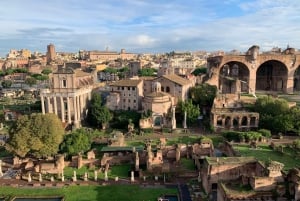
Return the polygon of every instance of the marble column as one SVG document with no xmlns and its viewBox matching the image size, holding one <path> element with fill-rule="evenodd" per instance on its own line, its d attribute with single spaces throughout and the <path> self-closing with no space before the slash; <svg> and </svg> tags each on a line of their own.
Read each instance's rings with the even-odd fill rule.
<svg viewBox="0 0 300 201">
<path fill-rule="evenodd" d="M 73 108 L 74 118 L 74 122 L 75 124 L 78 123 L 77 106 L 76 108 L 76 96 L 74 96 L 73 99 Z"/>
<path fill-rule="evenodd" d="M 61 113 L 61 116 L 62 122 L 65 122 L 65 108 L 63 107 L 65 107 L 62 95 L 60 98 Z"/>
<path fill-rule="evenodd" d="M 50 101 L 50 97 L 45 98 L 47 99 L 47 105 L 48 113 L 53 113 Z"/>
<path fill-rule="evenodd" d="M 72 123 L 71 118 L 70 104 L 70 97 L 67 97 L 67 103 L 68 117 L 68 123 L 71 124 Z"/>
<path fill-rule="evenodd" d="M 41 96 L 41 102 L 42 110 L 42 114 L 45 114 L 45 107 L 44 98 L 42 94 Z"/>
<path fill-rule="evenodd" d="M 57 115 L 58 114 L 57 109 L 57 97 L 55 96 L 53 97 L 54 103 L 54 113 Z"/>
<path fill-rule="evenodd" d="M 77 114 L 78 120 L 80 123 L 81 117 L 81 113 L 80 100 L 80 96 L 78 96 L 76 97 L 77 109 Z"/>
</svg>

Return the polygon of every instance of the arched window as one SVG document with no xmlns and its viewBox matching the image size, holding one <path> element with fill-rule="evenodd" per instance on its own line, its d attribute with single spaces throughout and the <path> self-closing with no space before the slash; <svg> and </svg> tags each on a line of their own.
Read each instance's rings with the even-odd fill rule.
<svg viewBox="0 0 300 201">
<path fill-rule="evenodd" d="M 241 126 L 247 126 L 247 117 L 245 115 L 242 119 L 241 124 Z"/>
<path fill-rule="evenodd" d="M 166 90 L 166 92 L 170 92 L 170 89 L 167 85 Z"/>
</svg>

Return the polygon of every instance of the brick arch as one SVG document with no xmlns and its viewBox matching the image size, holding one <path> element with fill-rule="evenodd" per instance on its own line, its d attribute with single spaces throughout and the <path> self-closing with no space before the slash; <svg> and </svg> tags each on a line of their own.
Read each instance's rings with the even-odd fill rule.
<svg viewBox="0 0 300 201">
<path fill-rule="evenodd" d="M 288 74 L 288 70 L 289 70 L 286 65 L 286 64 L 278 60 L 272 59 L 274 60 L 267 60 L 259 65 L 256 70 L 256 83 L 255 90 L 272 91 L 280 91 L 285 92 L 287 87 Z"/>
<path fill-rule="evenodd" d="M 219 87 L 219 78 L 220 68 L 226 64 L 233 61 L 243 63 L 248 68 L 250 72 L 249 81 L 249 92 L 255 92 L 256 84 L 256 72 L 259 67 L 264 63 L 271 60 L 276 60 L 282 63 L 286 66 L 288 72 L 288 76 L 285 88 L 284 88 L 283 92 L 288 93 L 293 93 L 294 87 L 294 73 L 300 65 L 300 54 L 288 54 L 283 52 L 281 53 L 262 53 L 257 55 L 257 57 L 253 58 L 248 55 L 222 55 L 210 57 L 207 59 L 208 65 L 208 78 L 207 83 Z M 298 80 L 300 83 L 299 79 Z"/>
<path fill-rule="evenodd" d="M 248 88 L 248 84 L 250 73 L 249 67 L 242 61 L 234 60 L 229 60 L 226 62 L 222 62 L 224 63 L 219 69 L 219 79 L 218 89 L 223 93 L 234 93 L 238 91 L 245 92 L 247 92 L 249 87 Z M 239 80 L 243 82 L 236 83 L 236 80 Z"/>
<path fill-rule="evenodd" d="M 300 90 L 300 65 L 292 72 L 293 76 L 293 91 L 296 92 L 296 91 L 299 92 Z"/>
</svg>

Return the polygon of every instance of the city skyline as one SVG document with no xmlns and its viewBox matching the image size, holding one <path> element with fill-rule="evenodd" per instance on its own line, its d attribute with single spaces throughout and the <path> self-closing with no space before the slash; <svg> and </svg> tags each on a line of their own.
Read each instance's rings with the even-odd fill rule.
<svg viewBox="0 0 300 201">
<path fill-rule="evenodd" d="M 264 51 L 276 47 L 284 48 L 288 45 L 296 48 L 300 48 L 300 26 L 299 22 L 300 16 L 297 12 L 300 10 L 300 4 L 292 0 L 227 0 L 221 2 L 217 0 L 191 0 L 187 1 L 173 0 L 160 1 L 156 0 L 125 0 L 101 1 L 91 0 L 87 2 L 80 2 L 73 0 L 58 1 L 60 0 L 46 1 L 29 0 L 25 1 L 12 0 L 1 2 L 0 13 L 0 24 L 3 28 L 0 34 L 0 56 L 5 56 L 10 49 L 28 49 L 45 53 L 47 44 L 54 43 L 57 51 L 75 52 L 80 49 L 91 50 L 103 50 L 107 48 L 118 51 L 123 47 L 130 52 L 142 53 L 157 52 L 205 50 L 211 51 L 220 50 L 229 51 L 234 49 L 245 51 L 252 45 L 259 45 Z"/>
</svg>

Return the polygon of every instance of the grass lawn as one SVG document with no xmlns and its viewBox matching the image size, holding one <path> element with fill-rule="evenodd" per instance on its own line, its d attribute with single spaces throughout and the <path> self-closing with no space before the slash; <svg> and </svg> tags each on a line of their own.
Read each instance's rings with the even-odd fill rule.
<svg viewBox="0 0 300 201">
<path fill-rule="evenodd" d="M 24 188 L 2 187 L 0 189 L 0 197 L 10 198 L 14 196 L 63 196 L 66 201 L 97 201 L 101 200 L 106 201 L 141 201 L 143 200 L 156 201 L 159 196 L 163 194 L 172 194 L 177 195 L 178 191 L 174 188 L 142 188 L 136 185 L 112 185 L 110 186 L 73 186 L 58 188 Z"/>
<path fill-rule="evenodd" d="M 177 137 L 169 139 L 167 139 L 167 145 L 171 145 L 179 143 L 186 144 L 190 144 L 199 143 L 200 141 L 200 137 L 198 136 L 183 136 L 181 137 Z"/>
<path fill-rule="evenodd" d="M 238 150 L 242 156 L 253 156 L 257 158 L 259 160 L 265 163 L 269 160 L 272 160 L 280 162 L 284 164 L 284 170 L 286 171 L 294 167 L 299 166 L 300 166 L 300 162 L 299 157 L 296 152 L 292 149 L 287 147 L 284 147 L 283 153 L 281 153 L 277 151 L 272 150 L 268 145 L 259 145 L 257 150 L 249 147 L 251 146 L 247 145 L 243 145 L 234 145 L 234 149 Z"/>
<path fill-rule="evenodd" d="M 185 169 L 188 170 L 192 170 L 192 171 L 196 169 L 194 162 L 192 159 L 182 158 L 180 158 L 180 162 Z"/>
</svg>

